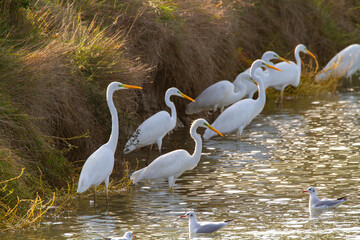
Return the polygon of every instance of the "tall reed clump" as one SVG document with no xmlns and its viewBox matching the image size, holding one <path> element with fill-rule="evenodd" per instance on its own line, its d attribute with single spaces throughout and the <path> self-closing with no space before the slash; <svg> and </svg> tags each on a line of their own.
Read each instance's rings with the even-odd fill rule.
<svg viewBox="0 0 360 240">
<path fill-rule="evenodd" d="M 1 205 L 0 214 L 0 228 L 9 229 L 13 226 L 22 226 L 39 221 L 45 212 L 36 212 L 45 202 L 41 199 L 49 199 L 48 207 L 53 204 L 53 191 L 66 187 L 73 194 L 75 187 L 68 188 L 68 182 L 74 182 L 74 166 L 82 166 L 83 160 L 109 137 L 111 125 L 111 118 L 106 104 L 105 93 L 107 85 L 112 81 L 141 85 L 143 76 L 147 70 L 132 57 L 128 57 L 123 53 L 124 43 L 122 31 L 107 33 L 108 28 L 95 18 L 83 20 L 81 11 L 70 2 L 37 1 L 34 5 L 30 4 L 24 7 L 11 0 L 1 2 L 1 8 L 8 12 L 0 17 L 0 35 L 3 39 L 0 43 L 0 66 L 0 122 L 0 147 L 4 152 L 0 157 L 0 181 L 2 190 L 0 194 Z M 136 93 L 129 91 L 122 91 L 120 96 L 115 95 L 114 100 L 119 112 L 121 126 L 129 125 L 134 117 L 130 112 L 137 108 Z M 22 168 L 26 169 L 20 177 L 16 177 Z M 62 204 L 59 200 L 55 204 Z"/>
</svg>

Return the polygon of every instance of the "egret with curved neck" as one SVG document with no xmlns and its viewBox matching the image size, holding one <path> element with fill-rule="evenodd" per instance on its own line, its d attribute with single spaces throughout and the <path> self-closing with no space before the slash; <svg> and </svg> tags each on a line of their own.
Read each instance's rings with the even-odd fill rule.
<svg viewBox="0 0 360 240">
<path fill-rule="evenodd" d="M 296 61 L 296 63 L 290 61 L 291 64 L 283 62 L 273 65 L 277 68 L 281 70 L 281 72 L 275 71 L 271 71 L 271 74 L 269 74 L 269 77 L 264 80 L 265 89 L 269 87 L 272 87 L 276 89 L 281 91 L 279 101 L 282 102 L 284 89 L 289 85 L 296 87 L 299 85 L 301 76 L 301 63 L 300 52 L 306 53 L 314 58 L 317 65 L 318 65 L 315 55 L 308 50 L 303 44 L 299 44 L 295 49 L 294 53 Z"/>
<path fill-rule="evenodd" d="M 262 110 L 265 104 L 266 100 L 265 88 L 262 80 L 268 76 L 261 71 L 255 71 L 261 67 L 272 68 L 276 70 L 280 70 L 268 64 L 262 60 L 256 60 L 252 65 L 250 70 L 250 74 L 253 79 L 257 82 L 259 95 L 256 100 L 249 98 L 241 100 L 227 108 L 224 112 L 219 115 L 212 125 L 222 133 L 230 133 L 236 131 L 237 139 L 239 139 L 244 127 L 248 125 Z M 216 135 L 207 129 L 204 134 L 204 139 L 208 139 Z"/>
<path fill-rule="evenodd" d="M 114 156 L 117 144 L 119 132 L 118 119 L 117 111 L 113 102 L 113 93 L 118 90 L 125 89 L 142 89 L 141 87 L 123 84 L 118 82 L 113 82 L 108 85 L 106 95 L 107 103 L 111 114 L 112 122 L 112 129 L 110 137 L 107 143 L 106 143 L 99 148 L 93 153 L 89 157 L 85 162 L 81 171 L 78 184 L 77 192 L 81 193 L 87 190 L 89 187 L 94 186 L 94 203 L 96 207 L 96 187 L 103 182 L 105 182 L 106 188 L 106 193 L 107 205 L 108 203 L 108 189 L 109 177 L 113 169 L 114 163 Z"/>
<path fill-rule="evenodd" d="M 179 96 L 187 99 L 191 101 L 195 101 L 194 100 L 181 92 L 176 88 L 172 87 L 167 90 L 165 96 L 165 102 L 167 106 L 171 109 L 171 115 L 166 111 L 160 111 L 144 121 L 136 130 L 131 137 L 127 142 L 124 148 L 124 153 L 127 154 L 139 148 L 150 145 L 150 151 L 153 144 L 156 143 L 159 150 L 159 154 L 161 154 L 162 140 L 164 136 L 176 126 L 177 116 L 176 109 L 174 103 L 170 99 L 171 96 Z"/>
<path fill-rule="evenodd" d="M 283 61 L 287 63 L 291 63 L 289 61 L 284 58 L 283 58 L 273 51 L 267 51 L 262 55 L 261 60 L 265 61 L 266 63 L 270 65 L 275 65 L 270 61 L 274 60 L 278 60 Z M 245 95 L 249 96 L 247 97 L 249 98 L 253 98 L 254 93 L 258 90 L 258 88 L 256 84 L 252 81 L 250 80 L 244 81 L 245 85 L 246 84 L 247 91 Z M 268 69 L 264 72 L 267 74 L 270 72 L 272 72 L 272 69 Z M 250 74 L 250 68 L 248 68 L 248 69 L 243 72 L 249 74 Z M 235 81 L 240 77 L 242 73 L 236 77 Z M 264 71 L 260 68 L 257 68 L 257 71 Z"/>
<path fill-rule="evenodd" d="M 139 170 L 133 173 L 130 179 L 135 183 L 136 183 L 142 180 L 155 179 L 160 179 L 167 178 L 169 187 L 169 192 L 173 192 L 173 187 L 177 178 L 182 175 L 185 171 L 190 170 L 196 167 L 201 158 L 202 146 L 202 140 L 200 135 L 196 132 L 198 127 L 202 127 L 207 128 L 222 136 L 222 134 L 214 128 L 205 120 L 200 118 L 194 121 L 191 126 L 190 131 L 190 136 L 194 139 L 195 143 L 195 149 L 193 154 L 191 156 L 185 149 L 179 149 L 162 155 L 157 158 L 150 164 L 146 167 Z"/>
</svg>

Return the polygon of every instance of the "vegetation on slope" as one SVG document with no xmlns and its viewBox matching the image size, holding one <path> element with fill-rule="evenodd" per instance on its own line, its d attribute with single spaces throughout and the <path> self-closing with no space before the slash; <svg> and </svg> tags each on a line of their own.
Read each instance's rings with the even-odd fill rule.
<svg viewBox="0 0 360 240">
<path fill-rule="evenodd" d="M 134 0 L 117 1 L 111 0 L 76 1 L 31 0 L 2 0 L 0 4 L 0 200 L 0 228 L 10 228 L 17 223 L 8 219 L 11 214 L 13 219 L 29 218 L 26 214 L 39 203 L 51 202 L 53 190 L 65 187 L 77 174 L 87 156 L 107 140 L 110 132 L 111 120 L 105 100 L 106 85 L 113 81 L 142 85 L 143 91 L 122 91 L 113 95 L 119 113 L 120 131 L 119 147 L 115 158 L 122 159 L 121 152 L 126 138 L 140 122 L 164 106 L 163 96 L 167 88 L 175 86 L 194 98 L 206 87 L 221 79 L 234 79 L 236 75 L 247 67 L 266 50 L 273 50 L 285 57 L 293 60 L 293 49 L 299 43 L 303 43 L 318 56 L 320 64 L 324 65 L 335 53 L 351 43 L 360 42 L 360 6 L 356 0 L 338 1 L 313 0 L 309 1 L 296 0 L 292 1 L 254 0 L 201 1 L 157 0 L 150 1 Z M 295 94 L 313 94 L 334 89 L 336 82 L 327 89 L 321 86 L 307 87 L 313 85 L 311 72 Z M 174 98 L 181 120 L 188 121 L 184 114 L 185 102 Z M 308 71 L 313 71 L 310 58 L 304 57 Z M 30 212 L 37 221 L 44 212 Z M 18 205 L 18 199 L 36 199 L 31 201 L 21 201 Z"/>
</svg>

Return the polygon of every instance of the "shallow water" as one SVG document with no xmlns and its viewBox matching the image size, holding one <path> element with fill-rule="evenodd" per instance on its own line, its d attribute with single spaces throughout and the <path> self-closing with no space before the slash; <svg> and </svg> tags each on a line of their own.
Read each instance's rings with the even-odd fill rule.
<svg viewBox="0 0 360 240">
<path fill-rule="evenodd" d="M 79 207 L 58 218 L 47 218 L 40 229 L 19 234 L 10 234 L 6 238 L 25 239 L 99 239 L 112 236 L 122 236 L 125 231 L 132 230 L 138 239 L 189 239 L 187 221 L 178 217 L 189 210 L 196 210 L 199 220 L 220 221 L 235 218 L 228 226 L 213 234 L 190 236 L 195 239 L 360 239 L 360 202 L 358 197 L 360 188 L 359 154 L 360 140 L 360 95 L 357 90 L 353 92 L 344 92 L 325 96 L 287 100 L 280 109 L 272 102 L 268 102 L 263 112 L 244 131 L 241 141 L 236 141 L 235 135 L 214 138 L 203 143 L 203 154 L 199 164 L 194 170 L 187 172 L 177 180 L 174 194 L 168 193 L 168 186 L 166 181 L 136 185 L 130 192 L 111 193 L 110 206 L 106 211 L 105 194 L 99 194 L 97 210 L 91 204 L 92 196 L 75 200 Z M 320 198 L 334 198 L 346 196 L 350 199 L 336 209 L 323 212 L 319 215 L 310 217 L 308 209 L 308 195 L 301 192 L 309 186 L 316 186 Z M 190 137 L 187 128 L 178 130 L 164 140 L 164 153 L 179 148 L 184 148 L 193 152 L 193 141 Z M 129 159 L 142 156 L 133 153 Z"/>
</svg>

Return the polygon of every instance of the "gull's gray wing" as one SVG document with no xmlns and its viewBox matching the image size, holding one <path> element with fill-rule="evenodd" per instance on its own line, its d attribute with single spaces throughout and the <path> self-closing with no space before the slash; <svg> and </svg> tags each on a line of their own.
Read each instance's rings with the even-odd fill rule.
<svg viewBox="0 0 360 240">
<path fill-rule="evenodd" d="M 218 230 L 222 227 L 228 224 L 230 222 L 216 222 L 212 223 L 200 223 L 200 228 L 199 226 L 196 230 L 196 233 L 210 233 L 214 232 Z"/>
</svg>

